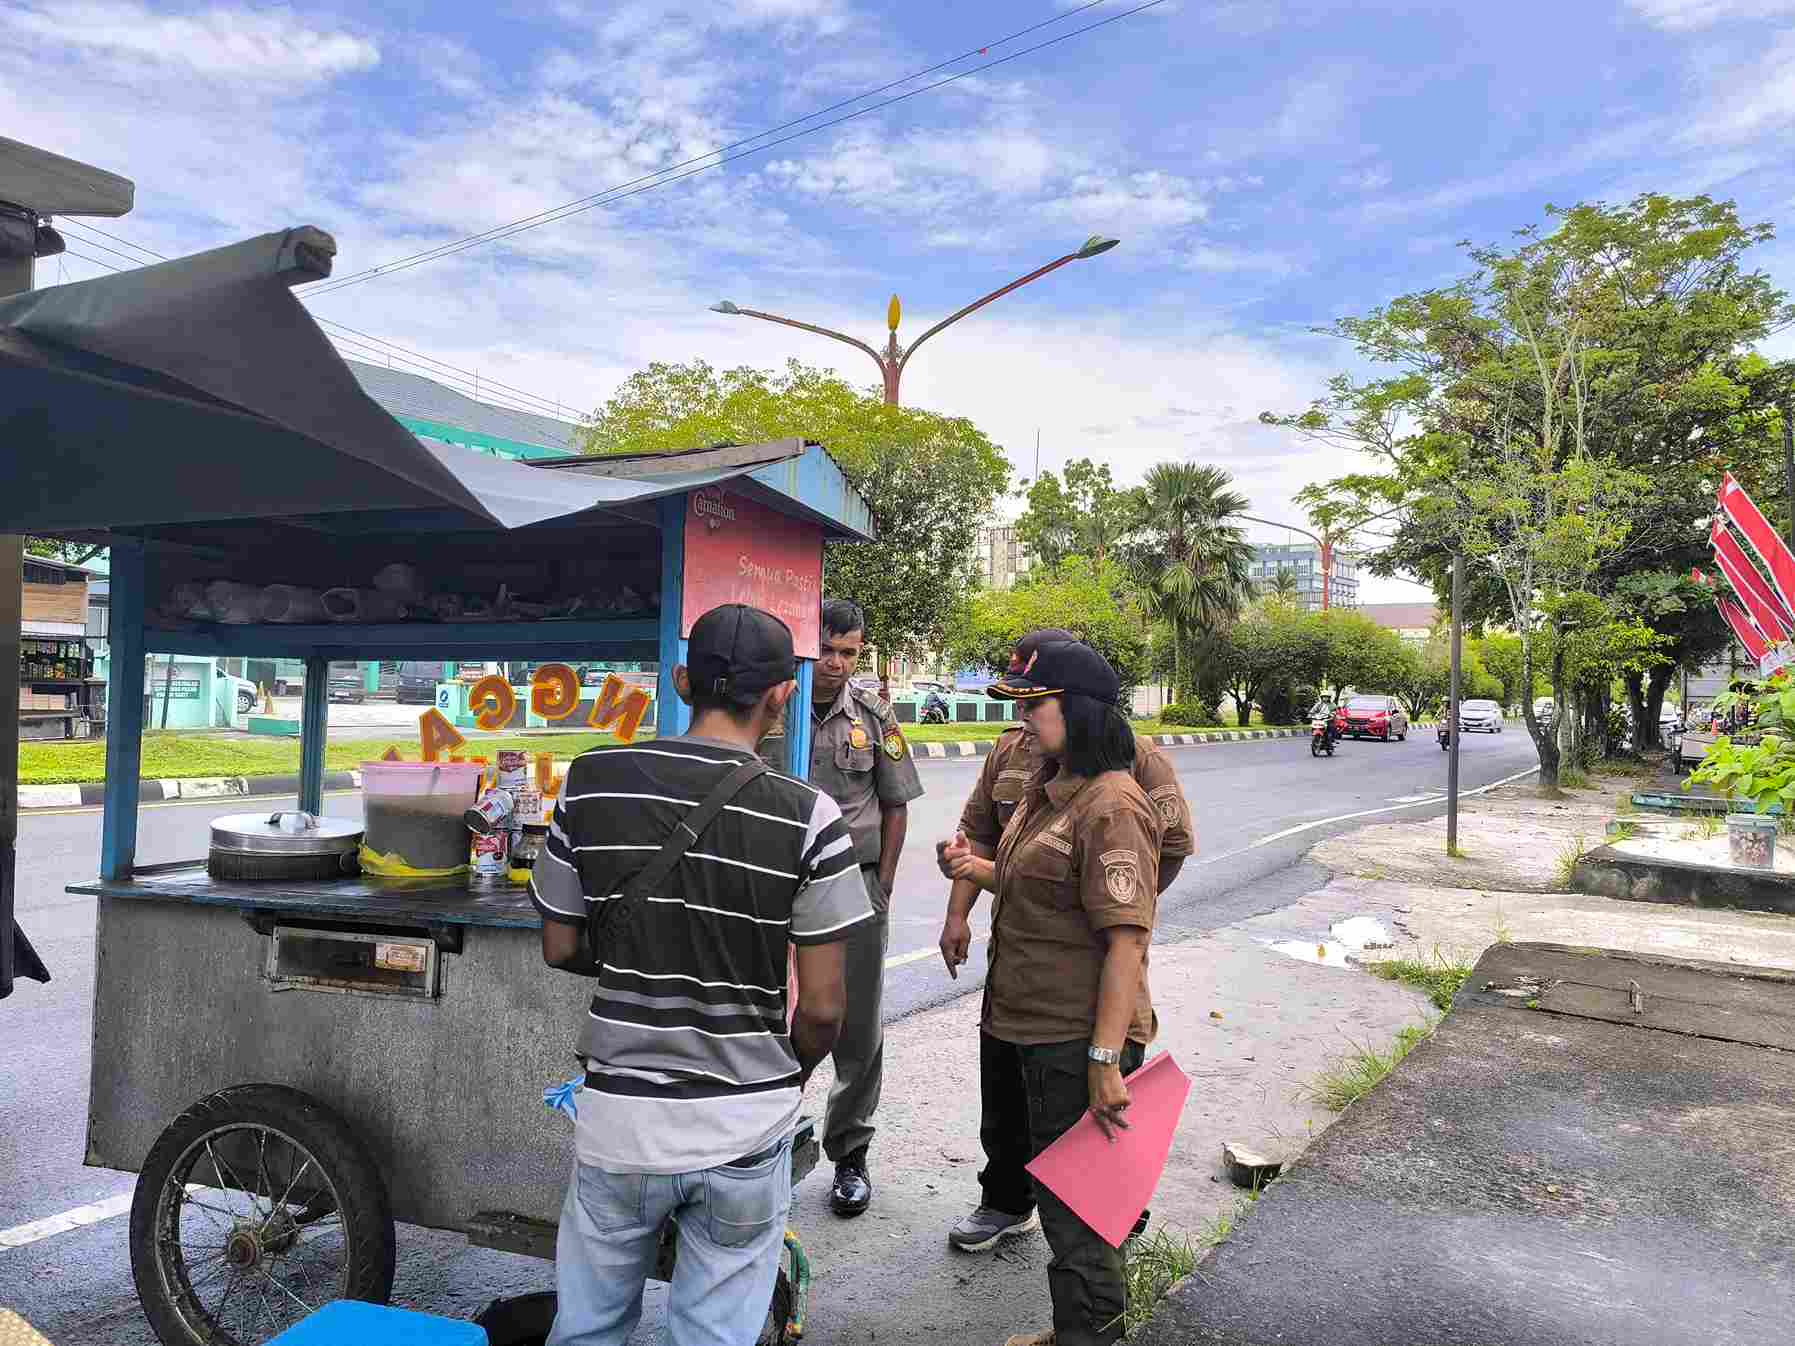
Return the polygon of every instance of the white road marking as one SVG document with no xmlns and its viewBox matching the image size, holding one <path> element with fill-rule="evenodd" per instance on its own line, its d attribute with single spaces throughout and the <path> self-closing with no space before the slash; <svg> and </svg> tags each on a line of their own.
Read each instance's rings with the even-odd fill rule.
<svg viewBox="0 0 1795 1346">
<path fill-rule="evenodd" d="M 130 1192 L 101 1201 L 74 1208 L 63 1213 L 0 1231 L 0 1250 L 26 1246 L 53 1235 L 101 1222 L 129 1211 L 133 1198 Z"/>
<path fill-rule="evenodd" d="M 129 1211 L 133 1199 L 129 1193 L 6 1230 L 0 1230 L 0 1250 L 25 1246 L 56 1234 L 98 1223 Z M 1254 840 L 1243 848 L 1199 860 L 1200 864 L 1213 863 L 1306 831 L 1344 821 L 1398 811 L 1425 803 L 1442 802 L 1445 795 L 1420 796 L 1407 802 L 1310 821 Z M 929 947 L 886 958 L 883 967 L 890 970 L 940 956 L 938 947 Z M 1477 788 L 1461 791 L 1461 798 L 1477 795 L 1534 774 L 1538 768 L 1532 767 Z M 989 931 L 973 933 L 972 943 L 988 940 Z"/>
</svg>

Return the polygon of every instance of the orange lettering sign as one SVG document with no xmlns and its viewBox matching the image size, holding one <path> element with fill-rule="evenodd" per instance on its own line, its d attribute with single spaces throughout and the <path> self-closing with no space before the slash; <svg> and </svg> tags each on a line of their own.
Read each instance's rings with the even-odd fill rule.
<svg viewBox="0 0 1795 1346">
<path fill-rule="evenodd" d="M 650 698 L 641 689 L 631 687 L 615 674 L 607 675 L 588 720 L 589 726 L 602 731 L 616 724 L 616 738 L 625 743 L 633 740 L 650 705 Z"/>
<path fill-rule="evenodd" d="M 466 740 L 439 710 L 433 707 L 419 716 L 420 736 L 423 762 L 439 761 L 443 753 L 465 745 Z"/>
<path fill-rule="evenodd" d="M 548 720 L 564 719 L 577 712 L 580 699 L 580 683 L 576 671 L 564 664 L 554 663 L 540 666 L 533 673 L 531 691 L 531 708 L 534 713 Z"/>
<path fill-rule="evenodd" d="M 476 723 L 481 730 L 494 731 L 508 727 L 516 711 L 517 697 L 507 678 L 496 674 L 489 674 L 478 680 L 469 690 L 468 707 L 475 716 Z"/>
</svg>

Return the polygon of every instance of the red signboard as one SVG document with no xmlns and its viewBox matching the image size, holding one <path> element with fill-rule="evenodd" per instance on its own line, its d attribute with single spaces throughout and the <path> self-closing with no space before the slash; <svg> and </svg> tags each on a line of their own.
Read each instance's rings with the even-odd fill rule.
<svg viewBox="0 0 1795 1346">
<path fill-rule="evenodd" d="M 695 619 L 718 605 L 737 602 L 753 605 L 777 615 L 792 628 L 797 656 L 814 659 L 819 654 L 820 590 L 823 545 L 820 526 L 779 513 L 741 495 L 713 486 L 690 492 L 686 511 L 685 552 L 681 636 L 688 636 Z"/>
</svg>

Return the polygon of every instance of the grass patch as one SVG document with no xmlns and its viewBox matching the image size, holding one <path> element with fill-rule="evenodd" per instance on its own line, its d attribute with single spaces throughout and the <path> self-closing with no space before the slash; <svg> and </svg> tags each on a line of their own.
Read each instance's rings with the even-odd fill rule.
<svg viewBox="0 0 1795 1346">
<path fill-rule="evenodd" d="M 1194 1235 L 1176 1235 L 1162 1228 L 1125 1244 L 1125 1311 L 1122 1318 L 1125 1335 L 1131 1335 L 1150 1318 L 1159 1300 L 1179 1281 L 1193 1273 L 1205 1252 L 1225 1242 L 1246 1220 L 1258 1195 L 1241 1196 L 1233 1207 L 1210 1220 Z"/>
<path fill-rule="evenodd" d="M 1492 932 L 1495 944 L 1508 944 L 1512 942 L 1512 931 L 1506 920 L 1505 914 L 1499 904 L 1495 914 Z"/>
<path fill-rule="evenodd" d="M 1568 891 L 1577 865 L 1588 852 L 1584 835 L 1578 834 L 1573 841 L 1560 850 L 1556 859 L 1555 874 L 1560 887 Z"/>
<path fill-rule="evenodd" d="M 143 735 L 140 777 L 145 779 L 296 774 L 300 768 L 299 740 L 283 738 L 239 738 L 156 731 Z M 21 743 L 19 782 L 27 785 L 96 782 L 105 779 L 105 742 Z M 562 761 L 591 747 L 617 741 L 608 733 L 547 733 L 470 738 L 463 754 L 492 757 L 498 750 L 551 751 Z M 326 745 L 326 771 L 353 770 L 366 761 L 377 760 L 390 747 L 396 747 L 411 760 L 418 760 L 418 739 L 414 735 L 333 741 Z"/>
<path fill-rule="evenodd" d="M 1332 1111 L 1342 1111 L 1368 1094 L 1421 1042 L 1431 1035 L 1432 1025 L 1412 1025 L 1400 1029 L 1390 1047 L 1380 1050 L 1364 1044 L 1353 1044 L 1345 1055 L 1319 1073 L 1304 1089 L 1305 1095 Z"/>
<path fill-rule="evenodd" d="M 1387 959 L 1364 964 L 1366 971 L 1384 980 L 1394 981 L 1426 993 L 1434 1007 L 1442 1012 L 1449 1010 L 1454 997 L 1473 970 L 1470 963 L 1445 955 L 1437 948 L 1430 960 L 1404 959 Z"/>
<path fill-rule="evenodd" d="M 1694 818 L 1689 827 L 1685 829 L 1684 839 L 1711 840 L 1718 838 L 1724 830 L 1724 823 L 1720 815 L 1702 814 Z"/>
<path fill-rule="evenodd" d="M 1588 774 L 1578 767 L 1561 767 L 1558 782 L 1561 789 L 1578 790 L 1591 788 Z"/>
<path fill-rule="evenodd" d="M 1609 830 L 1609 839 L 1616 841 L 1627 841 L 1633 839 L 1637 832 L 1637 827 L 1633 822 L 1622 820 L 1616 822 Z"/>
</svg>

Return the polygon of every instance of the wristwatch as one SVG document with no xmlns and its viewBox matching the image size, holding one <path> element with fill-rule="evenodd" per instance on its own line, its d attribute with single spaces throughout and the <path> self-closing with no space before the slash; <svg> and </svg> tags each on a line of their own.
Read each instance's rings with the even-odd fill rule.
<svg viewBox="0 0 1795 1346">
<path fill-rule="evenodd" d="M 1105 1065 L 1116 1065 L 1120 1062 L 1121 1052 L 1117 1049 L 1111 1049 L 1090 1045 L 1087 1049 L 1087 1057 L 1092 1062 Z"/>
</svg>

